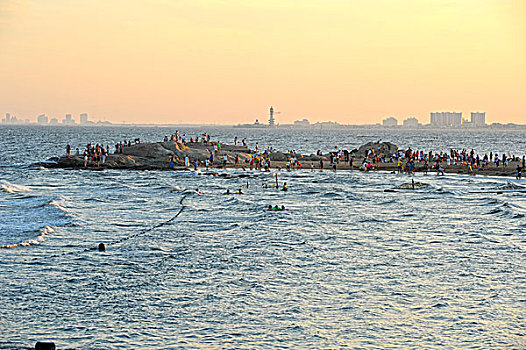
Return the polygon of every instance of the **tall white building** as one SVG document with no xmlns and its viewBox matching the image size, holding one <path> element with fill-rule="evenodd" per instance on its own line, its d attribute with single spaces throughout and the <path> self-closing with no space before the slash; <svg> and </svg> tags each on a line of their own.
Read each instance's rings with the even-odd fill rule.
<svg viewBox="0 0 526 350">
<path fill-rule="evenodd" d="M 86 113 L 81 113 L 80 116 L 80 124 L 87 124 L 88 120 L 88 114 Z"/>
<path fill-rule="evenodd" d="M 472 126 L 477 127 L 485 126 L 486 125 L 485 116 L 485 112 L 471 112 L 471 122 Z"/>
<path fill-rule="evenodd" d="M 442 127 L 460 127 L 462 123 L 462 112 L 430 112 L 430 122 L 431 126 Z"/>
</svg>

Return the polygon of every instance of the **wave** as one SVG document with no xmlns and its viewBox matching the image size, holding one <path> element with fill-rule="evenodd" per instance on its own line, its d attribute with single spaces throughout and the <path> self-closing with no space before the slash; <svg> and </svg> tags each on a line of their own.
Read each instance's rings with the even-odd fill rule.
<svg viewBox="0 0 526 350">
<path fill-rule="evenodd" d="M 36 238 L 27 240 L 17 243 L 6 244 L 0 245 L 1 250 L 2 249 L 7 249 L 21 247 L 26 247 L 34 245 L 39 244 L 44 241 L 46 236 L 50 234 L 55 232 L 55 230 L 50 226 L 47 225 L 37 230 L 38 235 Z"/>
<path fill-rule="evenodd" d="M 1 184 L 0 185 L 0 189 L 5 192 L 8 193 L 24 193 L 31 192 L 32 190 L 26 186 L 8 183 L 9 182 L 5 182 Z"/>
<path fill-rule="evenodd" d="M 57 200 L 51 200 L 44 204 L 44 206 L 52 206 L 64 212 L 67 212 L 67 209 L 60 204 Z"/>
</svg>

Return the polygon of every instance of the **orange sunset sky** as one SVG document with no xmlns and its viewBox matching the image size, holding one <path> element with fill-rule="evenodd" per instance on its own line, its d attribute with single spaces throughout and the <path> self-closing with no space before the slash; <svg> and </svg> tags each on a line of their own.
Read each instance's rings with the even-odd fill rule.
<svg viewBox="0 0 526 350">
<path fill-rule="evenodd" d="M 253 122 L 255 118 L 266 120 L 271 104 L 278 110 L 277 121 L 282 124 L 307 117 L 311 122 L 331 120 L 348 124 L 376 123 L 388 116 L 395 116 L 400 121 L 412 115 L 428 124 L 430 111 L 462 111 L 467 118 L 471 111 L 487 111 L 487 122 L 526 123 L 526 0 L 243 0 L 0 0 L 0 114 L 10 113 L 33 120 L 41 113 L 62 119 L 65 113 L 72 113 L 77 120 L 79 113 L 88 112 L 92 120 L 106 119 L 113 122 L 156 123 L 201 123 L 228 124 Z"/>
</svg>

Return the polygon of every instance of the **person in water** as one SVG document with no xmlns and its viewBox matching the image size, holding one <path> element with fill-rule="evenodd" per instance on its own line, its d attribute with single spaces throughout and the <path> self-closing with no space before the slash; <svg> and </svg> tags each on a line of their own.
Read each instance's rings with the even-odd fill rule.
<svg viewBox="0 0 526 350">
<path fill-rule="evenodd" d="M 285 182 L 282 188 L 282 191 L 287 191 L 288 190 L 287 185 L 287 183 Z"/>
<path fill-rule="evenodd" d="M 283 204 L 281 207 L 277 205 L 276 204 L 273 208 L 272 205 L 269 205 L 267 209 L 267 211 L 283 211 L 285 210 L 285 206 Z"/>
<path fill-rule="evenodd" d="M 223 194 L 226 195 L 230 195 L 231 193 L 229 189 L 227 189 L 227 191 Z"/>
</svg>

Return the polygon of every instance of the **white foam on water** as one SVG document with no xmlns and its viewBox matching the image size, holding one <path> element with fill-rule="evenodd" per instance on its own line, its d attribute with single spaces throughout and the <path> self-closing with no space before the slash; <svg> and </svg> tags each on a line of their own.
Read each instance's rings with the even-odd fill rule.
<svg viewBox="0 0 526 350">
<path fill-rule="evenodd" d="M 49 205 L 53 206 L 63 211 L 66 211 L 66 209 L 62 206 L 61 205 L 57 200 L 51 200 L 46 204 Z"/>
<path fill-rule="evenodd" d="M 31 192 L 32 190 L 26 186 L 8 183 L 9 182 L 5 182 L 1 184 L 0 185 L 0 189 L 5 192 L 10 193 L 24 193 Z"/>
<path fill-rule="evenodd" d="M 26 247 L 34 245 L 39 244 L 44 241 L 46 236 L 49 234 L 53 233 L 56 231 L 50 226 L 46 225 L 37 231 L 39 234 L 36 238 L 27 240 L 19 243 L 0 245 L 0 249 L 7 249 L 21 247 Z"/>
</svg>

